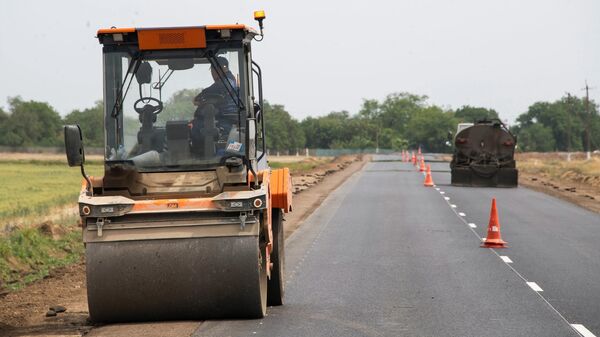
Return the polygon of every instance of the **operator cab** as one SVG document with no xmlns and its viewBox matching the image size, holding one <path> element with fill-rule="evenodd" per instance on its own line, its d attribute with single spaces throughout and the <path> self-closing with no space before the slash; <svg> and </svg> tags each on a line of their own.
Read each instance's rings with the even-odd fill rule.
<svg viewBox="0 0 600 337">
<path fill-rule="evenodd" d="M 232 25 L 167 28 L 115 28 L 98 30 L 98 38 L 103 47 L 104 82 L 105 174 L 99 193 L 104 194 L 132 196 L 175 191 L 218 193 L 227 184 L 248 184 L 248 171 L 253 173 L 266 166 L 264 134 L 261 110 L 262 104 L 262 82 L 260 68 L 251 58 L 251 41 L 263 36 L 247 25 Z M 254 93 L 254 87 L 258 88 L 258 103 Z"/>
<path fill-rule="evenodd" d="M 105 95 L 106 163 L 129 161 L 139 172 L 182 171 L 209 169 L 222 165 L 227 158 L 234 157 L 247 160 L 247 143 L 246 130 L 247 118 L 253 118 L 252 67 L 250 56 L 250 40 L 257 34 L 253 29 L 241 25 L 182 28 L 130 29 L 103 29 L 98 32 L 99 41 L 103 44 Z"/>
</svg>

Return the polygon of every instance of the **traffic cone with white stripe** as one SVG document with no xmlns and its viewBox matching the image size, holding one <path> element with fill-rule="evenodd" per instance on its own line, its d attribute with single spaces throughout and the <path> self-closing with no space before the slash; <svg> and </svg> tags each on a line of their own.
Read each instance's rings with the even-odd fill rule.
<svg viewBox="0 0 600 337">
<path fill-rule="evenodd" d="M 412 162 L 414 166 L 417 166 L 417 159 L 415 155 L 414 151 L 412 151 Z"/>
<path fill-rule="evenodd" d="M 425 172 L 426 170 L 424 159 L 424 158 L 422 155 L 420 159 L 420 164 L 419 171 L 421 172 Z"/>
<path fill-rule="evenodd" d="M 427 167 L 425 180 L 424 183 L 425 188 L 426 187 L 431 187 L 435 186 L 435 185 L 432 179 L 430 165 L 428 163 Z"/>
<path fill-rule="evenodd" d="M 500 229 L 500 225 L 497 212 L 496 203 L 496 199 L 493 197 L 492 202 L 489 224 L 486 238 L 481 245 L 482 248 L 505 248 L 507 243 L 502 240 Z"/>
</svg>

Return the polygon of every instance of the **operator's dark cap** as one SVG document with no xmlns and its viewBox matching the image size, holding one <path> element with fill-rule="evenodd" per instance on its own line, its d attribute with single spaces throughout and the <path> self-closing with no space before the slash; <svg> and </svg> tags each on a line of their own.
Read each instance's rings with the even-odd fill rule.
<svg viewBox="0 0 600 337">
<path fill-rule="evenodd" d="M 215 58 L 218 64 L 222 67 L 227 67 L 229 66 L 229 62 L 228 61 L 225 57 L 220 56 Z M 212 64 L 211 67 L 212 69 Z"/>
</svg>

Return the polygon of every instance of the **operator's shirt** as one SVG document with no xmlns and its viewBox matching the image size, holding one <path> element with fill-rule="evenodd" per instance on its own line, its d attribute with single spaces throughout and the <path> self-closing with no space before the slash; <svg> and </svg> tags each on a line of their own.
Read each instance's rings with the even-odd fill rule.
<svg viewBox="0 0 600 337">
<path fill-rule="evenodd" d="M 236 103 L 229 93 L 225 83 L 219 79 L 219 80 L 214 83 L 202 91 L 197 97 L 201 99 L 203 95 L 212 94 L 216 94 L 220 95 L 224 97 L 224 101 L 216 108 L 219 110 L 219 114 L 238 114 L 238 108 Z M 227 71 L 225 80 L 227 80 L 230 84 L 229 88 L 232 92 L 233 96 L 237 98 L 239 94 L 239 90 L 236 79 L 230 71 Z"/>
</svg>

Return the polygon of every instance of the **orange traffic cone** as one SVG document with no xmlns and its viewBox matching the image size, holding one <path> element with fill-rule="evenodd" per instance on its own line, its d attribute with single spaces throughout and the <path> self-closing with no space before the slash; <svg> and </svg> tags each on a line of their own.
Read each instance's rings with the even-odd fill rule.
<svg viewBox="0 0 600 337">
<path fill-rule="evenodd" d="M 507 243 L 501 239 L 500 225 L 496 207 L 496 199 L 493 197 L 492 202 L 489 224 L 486 238 L 481 245 L 481 247 L 486 248 L 505 248 Z"/>
<path fill-rule="evenodd" d="M 432 179 L 430 166 L 428 163 L 426 171 L 426 175 L 424 183 L 425 188 L 426 187 L 433 187 L 434 185 L 434 183 Z"/>
<path fill-rule="evenodd" d="M 422 155 L 421 157 L 419 171 L 421 172 L 425 172 L 426 168 L 425 167 L 424 157 Z"/>
<path fill-rule="evenodd" d="M 421 155 L 422 154 L 420 145 L 418 148 L 418 155 Z"/>
<path fill-rule="evenodd" d="M 412 151 L 412 162 L 414 166 L 417 166 L 417 159 L 415 155 L 414 151 Z"/>
</svg>

